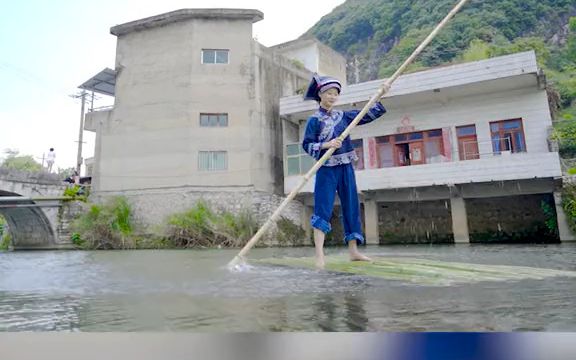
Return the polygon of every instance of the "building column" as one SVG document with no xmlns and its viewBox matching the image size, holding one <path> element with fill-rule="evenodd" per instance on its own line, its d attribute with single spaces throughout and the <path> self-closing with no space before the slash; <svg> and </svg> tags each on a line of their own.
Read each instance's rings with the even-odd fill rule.
<svg viewBox="0 0 576 360">
<path fill-rule="evenodd" d="M 470 242 L 466 208 L 465 199 L 458 195 L 450 198 L 452 220 L 452 224 L 455 243 L 468 243 Z"/>
<path fill-rule="evenodd" d="M 364 200 L 365 231 L 365 237 L 367 245 L 379 245 L 379 238 L 378 215 L 378 207 L 375 199 Z"/>
<path fill-rule="evenodd" d="M 576 241 L 576 238 L 569 227 L 567 218 L 562 206 L 562 200 L 560 191 L 553 192 L 554 198 L 557 218 L 557 222 L 558 230 L 560 241 L 564 242 L 571 241 Z"/>
<path fill-rule="evenodd" d="M 312 227 L 310 221 L 311 217 L 313 214 L 313 209 L 311 206 L 303 205 L 303 210 L 301 214 L 301 220 L 302 228 L 303 228 L 305 232 L 305 236 L 306 240 L 311 241 L 312 241 Z M 307 245 L 310 242 L 306 242 Z"/>
</svg>

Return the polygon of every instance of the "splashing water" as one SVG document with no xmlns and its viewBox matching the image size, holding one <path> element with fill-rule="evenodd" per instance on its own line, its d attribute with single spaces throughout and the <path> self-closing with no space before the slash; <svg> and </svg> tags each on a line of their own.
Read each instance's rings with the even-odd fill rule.
<svg viewBox="0 0 576 360">
<path fill-rule="evenodd" d="M 255 267 L 246 263 L 241 263 L 243 264 L 228 265 L 227 268 L 229 271 L 234 272 L 247 272 L 253 270 Z"/>
<path fill-rule="evenodd" d="M 226 267 L 229 271 L 237 273 L 240 272 L 246 272 L 254 269 L 254 266 L 249 265 L 245 258 L 238 256 L 236 256 L 233 260 L 228 263 Z"/>
</svg>

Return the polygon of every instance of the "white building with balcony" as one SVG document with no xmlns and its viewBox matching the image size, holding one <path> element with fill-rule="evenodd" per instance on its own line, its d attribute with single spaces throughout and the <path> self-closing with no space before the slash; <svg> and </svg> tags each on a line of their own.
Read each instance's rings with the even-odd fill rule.
<svg viewBox="0 0 576 360">
<path fill-rule="evenodd" d="M 558 153 L 549 149 L 548 134 L 552 124 L 545 86 L 546 79 L 538 67 L 534 52 L 530 51 L 486 60 L 449 66 L 405 75 L 398 79 L 383 101 L 389 112 L 375 122 L 355 128 L 351 134 L 361 160 L 356 165 L 356 176 L 362 204 L 366 237 L 369 244 L 397 242 L 473 242 L 487 240 L 514 241 L 522 240 L 553 241 L 573 239 L 566 226 L 559 198 L 562 174 Z M 313 165 L 313 159 L 302 151 L 301 142 L 307 119 L 317 108 L 317 102 L 303 100 L 301 96 L 291 96 L 280 99 L 280 115 L 283 119 L 283 132 L 285 148 L 284 190 L 287 195 L 301 182 L 304 173 Z M 361 108 L 378 89 L 383 79 L 345 86 L 336 107 L 342 109 Z M 314 181 L 310 180 L 297 198 L 305 205 L 304 225 L 312 212 Z M 557 215 L 558 229 L 551 229 L 545 220 Z M 333 217 L 333 225 L 340 221 Z"/>
</svg>

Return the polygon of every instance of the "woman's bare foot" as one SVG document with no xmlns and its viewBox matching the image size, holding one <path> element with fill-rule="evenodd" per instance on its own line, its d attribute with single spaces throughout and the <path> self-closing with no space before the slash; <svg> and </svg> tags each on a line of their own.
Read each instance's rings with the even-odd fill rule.
<svg viewBox="0 0 576 360">
<path fill-rule="evenodd" d="M 372 261 L 372 259 L 358 252 L 354 254 L 351 253 L 350 256 L 350 260 L 353 261 Z"/>
<path fill-rule="evenodd" d="M 323 270 L 325 267 L 325 263 L 324 256 L 320 256 L 316 255 L 315 260 L 315 265 L 318 270 Z"/>
<path fill-rule="evenodd" d="M 362 254 L 358 251 L 357 245 L 357 241 L 355 240 L 350 240 L 348 243 L 349 247 L 350 259 L 352 261 L 371 261 L 372 259 Z"/>
</svg>

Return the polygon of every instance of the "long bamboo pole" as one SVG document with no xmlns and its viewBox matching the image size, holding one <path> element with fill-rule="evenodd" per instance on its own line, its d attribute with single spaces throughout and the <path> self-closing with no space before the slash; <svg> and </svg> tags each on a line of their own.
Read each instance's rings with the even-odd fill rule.
<svg viewBox="0 0 576 360">
<path fill-rule="evenodd" d="M 405 70 L 455 14 L 463 7 L 468 0 L 460 0 L 458 3 L 404 62 L 395 72 L 391 77 L 386 80 L 350 124 L 338 138 L 343 141 L 360 121 L 372 106 L 387 92 L 392 84 Z M 287 205 L 299 192 L 310 179 L 335 151 L 335 148 L 329 148 L 326 152 L 305 175 L 297 187 L 293 189 L 270 217 L 234 258 L 228 264 L 228 268 L 234 268 L 238 265 L 245 263 L 245 257 L 248 252 L 257 242 L 268 229 L 278 218 L 281 213 Z"/>
</svg>

